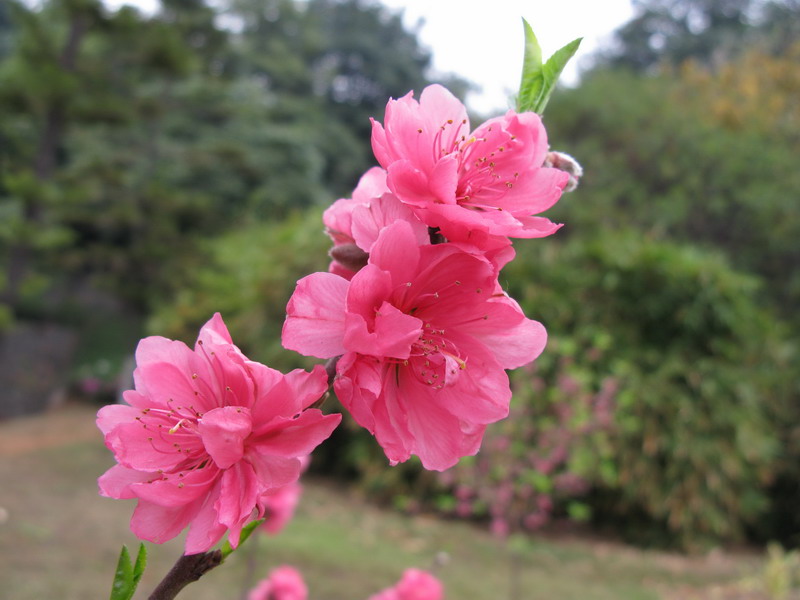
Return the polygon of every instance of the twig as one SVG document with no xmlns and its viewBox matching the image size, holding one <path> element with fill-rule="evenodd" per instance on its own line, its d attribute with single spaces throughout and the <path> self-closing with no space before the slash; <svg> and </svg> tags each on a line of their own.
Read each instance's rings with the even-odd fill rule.
<svg viewBox="0 0 800 600">
<path fill-rule="evenodd" d="M 181 556 L 169 572 L 149 597 L 149 600 L 173 600 L 182 589 L 191 583 L 198 580 L 206 573 L 222 563 L 222 555 L 220 549 L 205 553 Z"/>
</svg>

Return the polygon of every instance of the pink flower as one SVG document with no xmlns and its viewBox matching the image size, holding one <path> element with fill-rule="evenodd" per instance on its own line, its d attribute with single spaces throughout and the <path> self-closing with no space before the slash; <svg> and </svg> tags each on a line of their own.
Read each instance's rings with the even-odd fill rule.
<svg viewBox="0 0 800 600">
<path fill-rule="evenodd" d="M 384 125 L 373 120 L 372 145 L 375 156 L 387 173 L 387 187 L 404 203 L 410 206 L 420 220 L 432 227 L 439 227 L 448 240 L 475 244 L 482 248 L 493 249 L 508 243 L 507 237 L 530 238 L 549 236 L 560 227 L 545 218 L 532 216 L 549 208 L 558 200 L 569 179 L 567 172 L 543 166 L 548 150 L 546 133 L 538 114 L 508 112 L 503 116 L 486 121 L 471 133 L 466 110 L 462 103 L 441 85 L 431 85 L 424 89 L 418 103 L 411 92 L 402 98 L 387 102 Z"/>
<path fill-rule="evenodd" d="M 404 573 L 401 579 L 394 587 L 386 589 L 370 597 L 370 600 L 442 600 L 444 596 L 443 586 L 440 581 L 429 573 L 418 569 L 407 569 Z"/>
<path fill-rule="evenodd" d="M 373 167 L 362 176 L 350 199 L 341 199 L 332 204 L 322 216 L 326 231 L 334 243 L 334 247 L 340 250 L 354 246 L 361 251 L 365 261 L 381 230 L 388 225 L 398 220 L 405 220 L 410 223 L 419 244 L 428 243 L 428 227 L 417 219 L 410 208 L 401 203 L 391 194 L 386 186 L 386 172 L 381 168 Z M 336 250 L 332 253 L 334 257 L 329 270 L 348 279 L 352 278 L 357 269 L 336 260 L 337 255 Z"/>
<path fill-rule="evenodd" d="M 262 580 L 248 595 L 248 600 L 307 600 L 308 596 L 308 591 L 300 573 L 295 569 L 289 566 L 281 566 L 271 571 L 267 579 Z"/>
<path fill-rule="evenodd" d="M 392 464 L 407 460 L 412 453 L 418 455 L 426 469 L 443 470 L 455 464 L 460 457 L 477 453 L 486 425 L 507 416 L 511 393 L 505 369 L 515 368 L 535 359 L 545 347 L 546 333 L 542 325 L 525 317 L 518 305 L 498 288 L 495 266 L 486 258 L 449 243 L 419 246 L 408 223 L 401 221 L 383 230 L 372 248 L 369 263 L 349 281 L 330 273 L 315 273 L 300 280 L 288 306 L 283 332 L 284 347 L 324 359 L 341 355 L 334 387 L 338 398 L 360 424 L 374 434 Z"/>
<path fill-rule="evenodd" d="M 236 546 L 242 527 L 261 513 L 258 500 L 266 493 L 296 481 L 301 470 L 301 459 L 327 438 L 340 421 L 341 415 L 324 415 L 317 409 L 306 409 L 326 391 L 327 378 L 321 366 L 310 373 L 298 370 L 286 375 L 247 359 L 233 343 L 219 313 L 201 329 L 194 351 L 182 343 L 159 337 L 143 338 L 136 351 L 135 389 L 123 394 L 128 405 L 103 406 L 96 421 L 118 463 L 99 478 L 100 494 L 114 498 L 138 498 L 130 527 L 137 537 L 157 543 L 166 542 L 190 525 L 185 547 L 187 555 L 207 551 L 228 531 L 231 544 Z"/>
<path fill-rule="evenodd" d="M 274 491 L 268 492 L 263 496 L 260 503 L 266 520 L 261 527 L 262 530 L 272 535 L 278 534 L 286 526 L 293 516 L 302 494 L 302 485 L 297 482 L 293 482 Z"/>
</svg>

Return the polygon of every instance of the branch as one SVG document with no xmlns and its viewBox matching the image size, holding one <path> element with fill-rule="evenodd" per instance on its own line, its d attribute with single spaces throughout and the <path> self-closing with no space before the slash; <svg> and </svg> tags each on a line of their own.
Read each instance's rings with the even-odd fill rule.
<svg viewBox="0 0 800 600">
<path fill-rule="evenodd" d="M 198 580 L 206 573 L 222 563 L 222 555 L 220 549 L 205 553 L 181 556 L 169 572 L 149 597 L 149 600 L 173 600 L 182 589 L 191 583 Z"/>
</svg>

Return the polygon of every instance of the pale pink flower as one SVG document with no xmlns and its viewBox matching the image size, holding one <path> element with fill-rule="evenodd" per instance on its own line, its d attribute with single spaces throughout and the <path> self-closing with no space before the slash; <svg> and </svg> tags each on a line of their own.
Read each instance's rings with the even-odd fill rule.
<svg viewBox="0 0 800 600">
<path fill-rule="evenodd" d="M 288 566 L 282 566 L 272 570 L 267 578 L 261 581 L 248 595 L 248 600 L 307 600 L 308 596 L 308 591 L 304 581 L 300 573 L 292 567 Z"/>
<path fill-rule="evenodd" d="M 445 597 L 443 587 L 440 581 L 428 572 L 421 570 L 412 568 L 405 571 L 400 581 L 394 586 L 384 590 L 370 597 L 369 600 L 441 600 Z"/>
<path fill-rule="evenodd" d="M 546 332 L 540 323 L 526 318 L 517 304 L 498 288 L 496 267 L 486 258 L 449 243 L 419 246 L 408 223 L 401 221 L 383 230 L 372 248 L 369 263 L 349 281 L 330 273 L 315 273 L 300 280 L 288 306 L 283 332 L 283 346 L 307 355 L 326 358 L 340 356 L 334 388 L 338 398 L 360 424 L 374 434 L 392 464 L 407 460 L 412 453 L 418 455 L 426 469 L 443 470 L 455 464 L 460 457 L 477 453 L 486 425 L 507 416 L 511 393 L 505 369 L 515 368 L 536 359 L 546 344 Z"/>
<path fill-rule="evenodd" d="M 322 214 L 327 233 L 334 243 L 334 247 L 354 246 L 364 253 L 365 261 L 382 228 L 398 220 L 405 220 L 409 222 L 419 243 L 428 243 L 428 227 L 417 219 L 412 210 L 394 197 L 386 186 L 386 172 L 378 167 L 373 167 L 362 176 L 350 199 L 338 199 Z M 333 259 L 329 271 L 349 279 L 358 271 Z"/>
<path fill-rule="evenodd" d="M 543 166 L 548 150 L 546 133 L 540 117 L 533 112 L 519 113 L 508 111 L 504 116 L 490 119 L 471 132 L 466 107 L 441 85 L 431 85 L 424 89 L 418 103 L 411 92 L 400 99 L 388 101 L 383 125 L 373 120 L 372 147 L 377 160 L 387 172 L 387 187 L 404 203 L 410 206 L 420 220 L 433 227 L 438 227 L 448 240 L 471 243 L 484 248 L 493 248 L 508 243 L 505 237 L 531 238 L 548 236 L 560 227 L 544 217 L 533 216 L 551 207 L 560 197 L 570 177 L 565 171 Z"/>
<path fill-rule="evenodd" d="M 159 544 L 173 538 L 190 525 L 185 547 L 187 555 L 207 551 L 228 531 L 231 544 L 236 547 L 242 527 L 260 514 L 259 500 L 264 494 L 298 480 L 302 459 L 327 437 L 339 423 L 341 415 L 324 415 L 317 409 L 308 409 L 327 389 L 327 377 L 322 366 L 309 373 L 299 370 L 286 375 L 247 359 L 233 343 L 219 313 L 201 329 L 194 351 L 182 343 L 157 336 L 143 339 L 136 350 L 135 389 L 123 393 L 128 405 L 105 406 L 98 413 L 97 423 L 118 463 L 98 479 L 101 495 L 114 498 L 138 498 L 130 527 L 136 536 Z"/>
</svg>

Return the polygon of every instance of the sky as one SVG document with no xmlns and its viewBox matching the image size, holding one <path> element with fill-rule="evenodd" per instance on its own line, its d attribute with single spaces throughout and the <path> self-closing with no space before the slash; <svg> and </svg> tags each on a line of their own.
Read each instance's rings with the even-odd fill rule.
<svg viewBox="0 0 800 600">
<path fill-rule="evenodd" d="M 568 84 L 577 82 L 581 61 L 585 63 L 589 54 L 610 37 L 613 31 L 633 15 L 629 0 L 475 0 L 381 0 L 390 8 L 403 9 L 406 26 L 413 27 L 421 17 L 425 21 L 419 32 L 419 40 L 432 51 L 434 67 L 439 71 L 456 73 L 482 87 L 481 93 L 472 93 L 466 101 L 474 111 L 487 114 L 512 107 L 510 99 L 517 91 L 521 73 L 524 38 L 521 17 L 529 22 L 540 43 L 545 58 L 575 38 L 584 37 L 580 49 L 562 74 L 562 81 Z"/>
<path fill-rule="evenodd" d="M 511 98 L 518 88 L 521 70 L 524 37 L 521 21 L 522 16 L 530 23 L 541 45 L 544 57 L 548 57 L 559 48 L 578 37 L 584 38 L 579 51 L 562 74 L 562 81 L 568 84 L 577 82 L 581 61 L 585 63 L 589 54 L 610 37 L 612 31 L 631 17 L 631 0 L 455 0 L 380 0 L 383 4 L 396 11 L 403 10 L 405 25 L 411 30 L 423 19 L 418 35 L 421 43 L 431 51 L 435 72 L 458 74 L 481 87 L 480 91 L 471 93 L 466 102 L 473 111 L 488 115 L 511 107 Z M 105 0 L 109 6 L 116 7 L 126 3 L 136 5 L 147 11 L 152 11 L 158 0 Z"/>
</svg>

